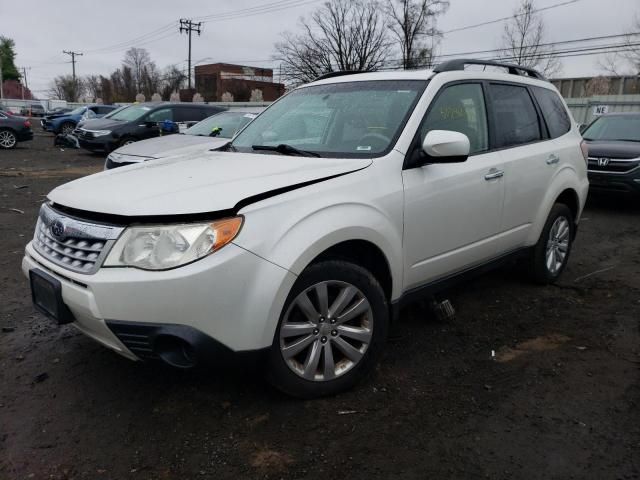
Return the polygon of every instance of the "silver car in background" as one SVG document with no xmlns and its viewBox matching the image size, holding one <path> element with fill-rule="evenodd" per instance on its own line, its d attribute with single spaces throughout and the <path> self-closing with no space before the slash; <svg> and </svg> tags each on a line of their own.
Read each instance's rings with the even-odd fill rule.
<svg viewBox="0 0 640 480">
<path fill-rule="evenodd" d="M 119 148 L 110 153 L 106 159 L 104 169 L 106 170 L 128 165 L 196 151 L 204 151 L 220 147 L 229 141 L 238 132 L 254 119 L 265 108 L 260 108 L 249 111 L 225 111 L 204 119 L 181 133 L 163 136 L 136 142 Z"/>
</svg>

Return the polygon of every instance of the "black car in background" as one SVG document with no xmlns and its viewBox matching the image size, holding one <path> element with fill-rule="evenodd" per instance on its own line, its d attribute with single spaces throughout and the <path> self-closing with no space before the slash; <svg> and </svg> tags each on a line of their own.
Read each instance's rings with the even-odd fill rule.
<svg viewBox="0 0 640 480">
<path fill-rule="evenodd" d="M 591 190 L 596 191 L 603 191 L 640 194 L 640 113 L 618 113 L 600 116 L 589 125 L 583 132 L 583 138 L 587 143 L 589 151 L 588 160 L 588 174 Z"/>
<path fill-rule="evenodd" d="M 117 148 L 137 141 L 160 136 L 160 123 L 168 121 L 184 126 L 189 126 L 226 109 L 220 107 L 203 104 L 175 103 L 157 102 L 149 103 L 134 104 L 120 110 L 104 118 L 86 121 L 81 128 L 77 129 L 74 133 L 78 138 L 81 147 L 92 152 L 110 152 Z"/>
<path fill-rule="evenodd" d="M 33 140 L 33 133 L 30 122 L 27 118 L 13 115 L 8 115 L 0 111 L 0 149 L 10 149 L 15 147 L 18 142 Z"/>
</svg>

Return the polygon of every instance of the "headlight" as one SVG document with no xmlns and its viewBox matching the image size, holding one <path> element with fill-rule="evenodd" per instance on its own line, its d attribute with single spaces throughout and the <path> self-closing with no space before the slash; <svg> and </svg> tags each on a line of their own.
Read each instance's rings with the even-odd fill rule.
<svg viewBox="0 0 640 480">
<path fill-rule="evenodd" d="M 97 137 L 109 135 L 111 134 L 111 131 L 109 130 L 92 130 L 94 131 L 90 131 L 93 133 L 94 137 Z"/>
<path fill-rule="evenodd" d="M 210 254 L 222 248 L 236 237 L 243 223 L 243 217 L 238 216 L 207 223 L 198 223 L 136 227 L 128 227 L 118 240 L 110 252 L 103 266 L 134 267 L 149 270 L 161 270 L 174 268 L 193 262 Z"/>
</svg>

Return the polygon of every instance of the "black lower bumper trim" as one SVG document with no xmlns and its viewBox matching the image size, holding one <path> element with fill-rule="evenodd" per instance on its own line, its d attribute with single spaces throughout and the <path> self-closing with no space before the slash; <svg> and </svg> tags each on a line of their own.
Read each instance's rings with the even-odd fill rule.
<svg viewBox="0 0 640 480">
<path fill-rule="evenodd" d="M 213 338 L 190 326 L 174 324 L 162 324 L 107 320 L 106 323 L 109 328 L 128 349 L 141 360 L 163 360 L 162 354 L 158 351 L 168 338 L 178 339 L 188 345 L 195 358 L 197 364 L 217 364 L 227 361 L 236 361 L 240 359 L 244 362 L 251 362 L 258 361 L 267 349 L 235 352 Z"/>
</svg>

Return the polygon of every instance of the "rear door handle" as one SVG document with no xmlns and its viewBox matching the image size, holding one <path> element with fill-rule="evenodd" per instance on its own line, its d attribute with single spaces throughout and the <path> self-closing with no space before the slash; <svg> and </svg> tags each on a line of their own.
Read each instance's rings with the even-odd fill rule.
<svg viewBox="0 0 640 480">
<path fill-rule="evenodd" d="M 560 160 L 558 155 L 554 154 L 550 154 L 546 161 L 546 162 L 548 165 L 557 164 L 559 161 Z"/>
<path fill-rule="evenodd" d="M 493 168 L 489 170 L 489 171 L 484 177 L 485 180 L 489 181 L 495 179 L 500 178 L 504 176 L 504 172 L 503 170 L 499 170 L 495 168 Z"/>
</svg>

